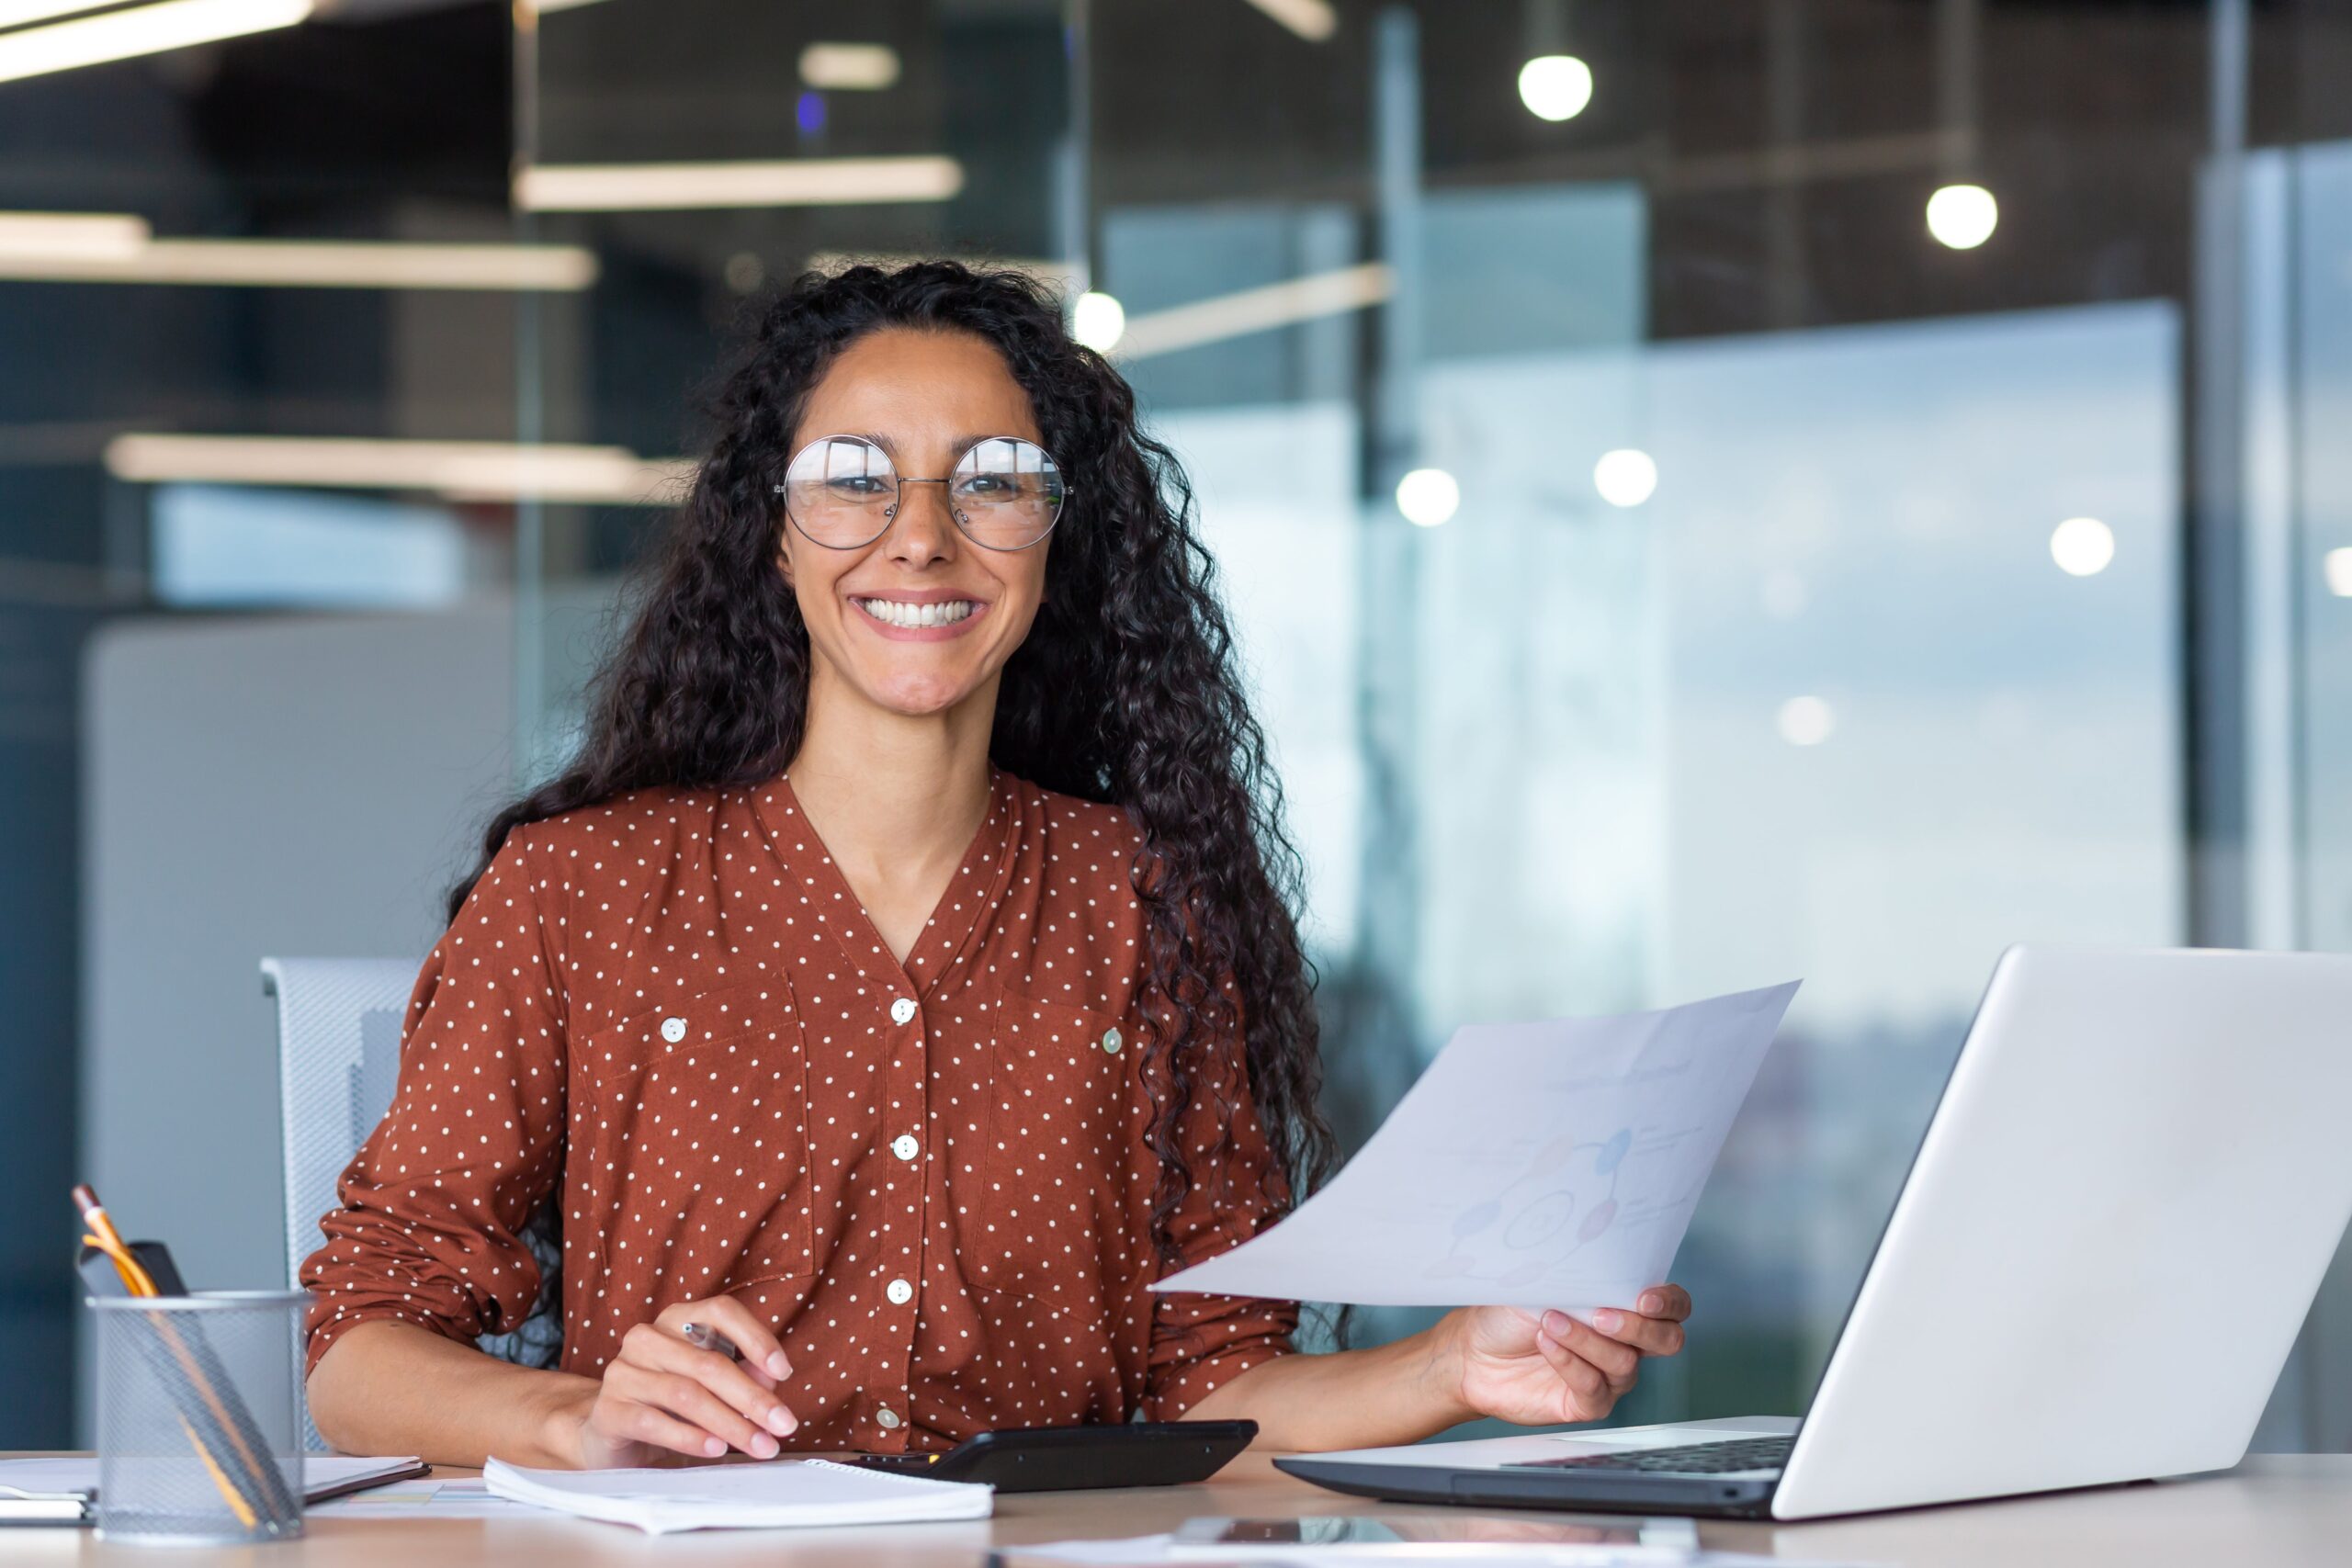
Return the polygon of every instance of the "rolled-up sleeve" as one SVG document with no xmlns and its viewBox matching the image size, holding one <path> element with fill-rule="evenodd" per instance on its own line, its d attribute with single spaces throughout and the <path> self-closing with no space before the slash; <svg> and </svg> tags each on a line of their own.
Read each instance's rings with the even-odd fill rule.
<svg viewBox="0 0 2352 1568">
<path fill-rule="evenodd" d="M 548 885 L 537 876 L 526 827 L 513 831 L 420 971 L 404 1016 L 397 1088 L 390 1109 L 338 1180 L 339 1207 L 321 1219 L 325 1244 L 305 1260 L 300 1278 L 310 1292 L 307 1373 L 341 1336 L 369 1319 L 409 1322 L 459 1341 L 511 1329 L 526 1315 L 538 1292 L 540 1270 L 519 1233 L 561 1175 L 565 1118 L 565 1010 Z"/>
<path fill-rule="evenodd" d="M 1193 1087 L 1182 1127 L 1192 1183 L 1169 1228 L 1181 1259 L 1161 1270 L 1160 1278 L 1228 1250 L 1282 1216 L 1286 1183 L 1271 1168 L 1272 1156 L 1250 1088 L 1238 1025 L 1233 1038 L 1218 1045 Z M 1298 1303 L 1178 1292 L 1155 1296 L 1145 1417 L 1156 1421 L 1174 1420 L 1217 1386 L 1257 1365 L 1291 1351 L 1300 1312 Z"/>
</svg>

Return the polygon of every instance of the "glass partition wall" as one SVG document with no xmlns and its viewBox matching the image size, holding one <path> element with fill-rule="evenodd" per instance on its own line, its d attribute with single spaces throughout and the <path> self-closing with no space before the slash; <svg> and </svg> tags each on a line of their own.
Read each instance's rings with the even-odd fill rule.
<svg viewBox="0 0 2352 1568">
<path fill-rule="evenodd" d="M 1459 1022 L 1644 1007 L 1803 975 L 1807 981 L 1682 1258 L 1704 1328 L 1623 1411 L 1639 1420 L 1802 1407 L 1996 955 L 2015 940 L 2352 945 L 2352 826 L 2339 819 L 2352 650 L 2352 484 L 2324 430 L 2352 366 L 2346 159 L 2316 91 L 2265 93 L 2344 29 L 2296 9 L 1806 0 L 1610 6 L 1550 0 L 1387 5 L 1336 0 L 899 0 L 832 9 L 730 0 L 542 4 L 517 11 L 516 205 L 525 237 L 594 249 L 595 288 L 525 299 L 517 427 L 577 475 L 517 511 L 519 757 L 544 773 L 577 735 L 581 684 L 698 438 L 692 400 L 742 305 L 800 268 L 941 253 L 1030 267 L 1068 289 L 1080 333 L 1116 358 L 1191 474 L 1306 863 L 1335 1117 L 1358 1142 Z M 2275 1447 L 2346 1447 L 2346 1289 L 2318 1314 L 2264 1433 Z M 1385 1337 L 1427 1314 L 1380 1312 L 1365 1326 Z"/>
</svg>

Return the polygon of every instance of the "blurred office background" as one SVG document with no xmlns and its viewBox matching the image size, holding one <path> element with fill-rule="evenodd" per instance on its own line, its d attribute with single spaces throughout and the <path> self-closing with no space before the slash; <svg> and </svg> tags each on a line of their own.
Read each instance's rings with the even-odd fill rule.
<svg viewBox="0 0 2352 1568">
<path fill-rule="evenodd" d="M 65 1186 L 89 1174 L 131 1232 L 170 1237 L 199 1287 L 281 1280 L 273 1021 L 254 968 L 264 953 L 422 954 L 485 811 L 562 754 L 626 572 L 657 532 L 698 436 L 692 401 L 743 302 L 805 266 L 940 252 L 1013 262 L 1069 289 L 1080 333 L 1117 356 L 1195 481 L 1307 860 L 1336 1112 L 1359 1138 L 1459 1021 L 1634 1008 L 1803 975 L 1808 982 L 1683 1254 L 1702 1330 L 1624 1412 L 1640 1419 L 1802 1406 L 1996 953 L 2018 939 L 2352 948 L 2352 3 L 2296 0 L 29 0 L 0 7 L 0 1448 L 71 1439 L 76 1313 Z M 2352 1448 L 2352 1267 L 2340 1262 L 2265 1420 L 2267 1447 Z"/>
</svg>

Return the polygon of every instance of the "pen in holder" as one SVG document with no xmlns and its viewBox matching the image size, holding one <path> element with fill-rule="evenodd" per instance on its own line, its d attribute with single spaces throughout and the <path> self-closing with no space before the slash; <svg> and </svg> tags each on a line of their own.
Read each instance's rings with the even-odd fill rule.
<svg viewBox="0 0 2352 1568">
<path fill-rule="evenodd" d="M 91 1296 L 97 1349 L 98 1530 L 112 1539 L 209 1544 L 246 1543 L 295 1537 L 302 1530 L 300 1384 L 296 1349 L 303 1297 L 300 1292 L 253 1292 L 162 1296 Z"/>
</svg>

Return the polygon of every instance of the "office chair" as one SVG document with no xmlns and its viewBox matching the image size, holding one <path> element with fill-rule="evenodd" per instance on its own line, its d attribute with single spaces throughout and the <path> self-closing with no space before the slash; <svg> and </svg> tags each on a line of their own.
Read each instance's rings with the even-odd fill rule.
<svg viewBox="0 0 2352 1568">
<path fill-rule="evenodd" d="M 396 1082 L 401 1024 L 420 965 L 410 959 L 266 958 L 261 964 L 264 990 L 277 1002 L 288 1279 L 299 1288 L 300 1263 L 321 1244 L 320 1217 L 337 1206 L 338 1178 L 390 1104 Z M 478 1347 L 498 1359 L 535 1368 L 555 1366 L 561 1348 L 560 1202 L 550 1199 L 527 1224 L 522 1235 L 542 1270 L 540 1290 L 529 1315 L 511 1332 L 481 1337 Z M 313 1449 L 325 1448 L 305 1414 L 306 1436 Z"/>
</svg>

